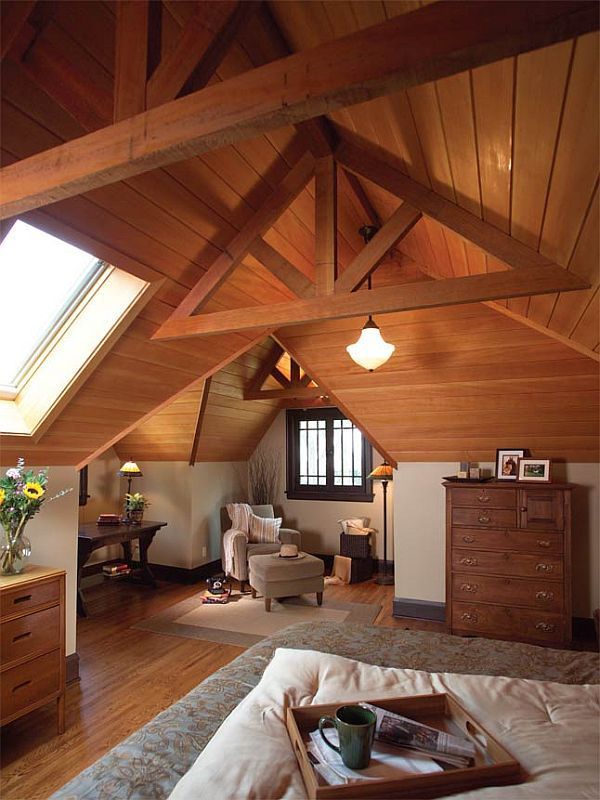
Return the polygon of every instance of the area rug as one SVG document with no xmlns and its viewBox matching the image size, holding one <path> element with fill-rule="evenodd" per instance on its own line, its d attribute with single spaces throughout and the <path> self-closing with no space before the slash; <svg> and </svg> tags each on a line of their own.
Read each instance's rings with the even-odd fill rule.
<svg viewBox="0 0 600 800">
<path fill-rule="evenodd" d="M 329 600 L 325 591 L 322 607 L 317 606 L 315 595 L 295 597 L 272 601 L 271 612 L 267 613 L 264 606 L 264 599 L 260 597 L 254 598 L 249 594 L 234 593 L 226 605 L 209 605 L 200 603 L 200 593 L 176 604 L 157 615 L 138 623 L 131 627 L 157 633 L 241 646 L 249 646 L 274 633 L 292 624 L 300 622 L 330 621 L 340 623 L 372 624 L 381 609 L 380 605 L 374 604 L 352 603 Z"/>
</svg>

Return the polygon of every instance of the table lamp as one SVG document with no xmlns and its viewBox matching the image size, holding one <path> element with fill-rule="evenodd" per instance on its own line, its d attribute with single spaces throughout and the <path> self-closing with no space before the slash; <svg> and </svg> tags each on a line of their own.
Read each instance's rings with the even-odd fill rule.
<svg viewBox="0 0 600 800">
<path fill-rule="evenodd" d="M 121 477 L 127 478 L 128 484 L 127 494 L 131 494 L 131 483 L 133 478 L 142 477 L 143 475 L 142 471 L 134 461 L 130 460 L 123 464 L 117 474 Z"/>
</svg>

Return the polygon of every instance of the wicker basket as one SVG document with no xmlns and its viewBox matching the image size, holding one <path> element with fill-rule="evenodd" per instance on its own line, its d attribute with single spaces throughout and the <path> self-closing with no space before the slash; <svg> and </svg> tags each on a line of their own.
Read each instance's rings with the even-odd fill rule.
<svg viewBox="0 0 600 800">
<path fill-rule="evenodd" d="M 340 554 L 352 558 L 367 558 L 371 556 L 371 534 L 365 535 L 357 535 L 340 533 Z"/>
</svg>

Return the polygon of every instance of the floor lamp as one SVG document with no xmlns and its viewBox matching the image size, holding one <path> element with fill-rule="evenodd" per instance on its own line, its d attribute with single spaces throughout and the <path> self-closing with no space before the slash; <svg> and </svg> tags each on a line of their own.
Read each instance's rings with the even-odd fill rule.
<svg viewBox="0 0 600 800">
<path fill-rule="evenodd" d="M 394 583 L 394 576 L 388 573 L 387 548 L 387 494 L 388 482 L 393 481 L 393 468 L 385 461 L 373 470 L 368 477 L 368 479 L 381 481 L 383 492 L 383 520 L 384 542 L 384 560 L 383 571 L 378 571 L 376 579 L 376 584 L 386 585 L 390 585 Z"/>
</svg>

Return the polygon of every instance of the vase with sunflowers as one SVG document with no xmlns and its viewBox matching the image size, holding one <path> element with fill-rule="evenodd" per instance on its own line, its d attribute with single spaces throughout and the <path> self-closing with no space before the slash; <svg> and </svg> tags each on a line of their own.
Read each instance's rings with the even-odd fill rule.
<svg viewBox="0 0 600 800">
<path fill-rule="evenodd" d="M 8 469 L 4 476 L 0 477 L 0 524 L 4 530 L 4 539 L 0 547 L 0 572 L 6 575 L 17 574 L 21 572 L 31 554 L 31 546 L 29 540 L 24 534 L 26 524 L 40 509 L 47 499 L 51 501 L 68 493 L 72 489 L 62 490 L 51 498 L 46 498 L 46 488 L 48 477 L 48 468 L 37 471 L 25 468 L 25 461 L 19 457 L 16 467 Z"/>
</svg>

